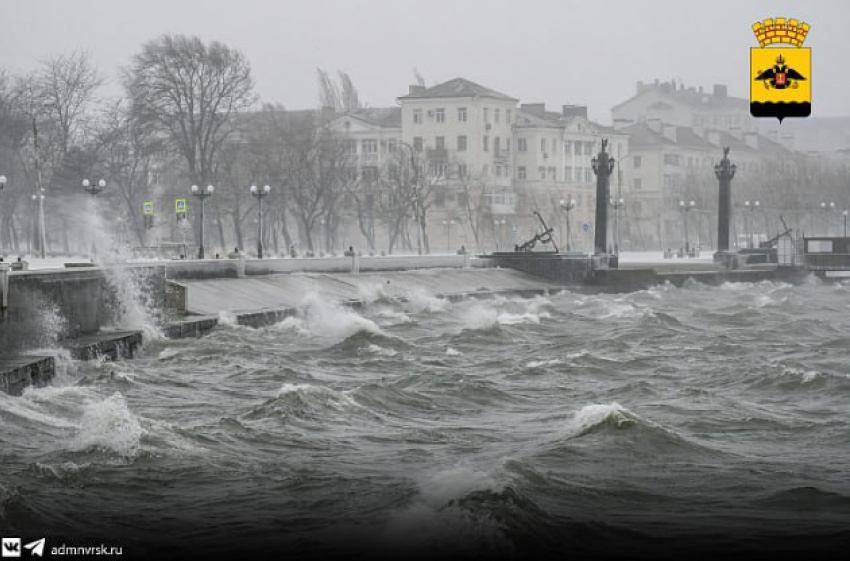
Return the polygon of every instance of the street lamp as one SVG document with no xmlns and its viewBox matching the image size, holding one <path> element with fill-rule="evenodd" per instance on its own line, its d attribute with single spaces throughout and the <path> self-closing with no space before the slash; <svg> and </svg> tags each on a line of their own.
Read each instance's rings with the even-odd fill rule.
<svg viewBox="0 0 850 561">
<path fill-rule="evenodd" d="M 749 244 L 750 248 L 754 248 L 754 242 L 753 221 L 752 214 L 760 205 L 760 201 L 756 200 L 751 203 L 748 199 L 744 203 L 745 207 L 750 210 L 750 216 L 748 220 L 749 240 Z"/>
<path fill-rule="evenodd" d="M 494 219 L 494 230 L 496 246 L 496 251 L 499 251 L 499 235 L 500 227 L 504 227 L 507 223 L 505 219 Z"/>
<path fill-rule="evenodd" d="M 90 179 L 84 179 L 82 182 L 82 186 L 86 192 L 93 196 L 93 197 L 100 193 L 105 187 L 106 183 L 104 179 L 100 179 L 97 183 L 93 183 L 88 180 Z"/>
<path fill-rule="evenodd" d="M 46 250 L 46 235 L 44 225 L 44 208 L 45 192 L 44 188 L 40 188 L 38 193 L 31 195 L 32 200 L 38 204 L 38 208 L 37 233 L 36 240 L 40 247 L 41 258 L 44 259 Z"/>
<path fill-rule="evenodd" d="M 85 191 L 92 196 L 92 200 L 94 201 L 95 196 L 101 192 L 105 188 L 106 184 L 105 180 L 101 179 L 96 183 L 91 182 L 89 179 L 83 179 L 81 184 Z M 92 256 L 97 256 L 97 247 L 96 242 L 98 233 L 94 231 L 92 242 Z M 95 206 L 92 210 L 93 214 L 97 215 L 97 209 Z"/>
<path fill-rule="evenodd" d="M 265 185 L 261 190 L 255 184 L 250 187 L 250 194 L 258 199 L 258 234 L 257 245 L 258 259 L 263 259 L 263 246 L 262 242 L 263 226 L 263 212 L 262 208 L 263 202 L 263 198 L 269 195 L 271 189 L 269 185 Z"/>
<path fill-rule="evenodd" d="M 451 253 L 451 226 L 455 224 L 455 222 L 452 218 L 448 220 L 443 220 L 442 222 L 447 228 L 447 253 Z"/>
<path fill-rule="evenodd" d="M 826 214 L 830 211 L 835 209 L 835 203 L 831 201 L 828 203 L 823 201 L 819 204 Z M 829 217 L 828 213 L 825 219 L 826 225 L 826 235 L 828 236 L 830 232 L 829 223 Z"/>
<path fill-rule="evenodd" d="M 688 213 L 695 208 L 695 201 L 691 200 L 691 201 L 680 200 L 679 205 L 683 212 L 683 222 L 684 240 L 685 244 L 684 248 L 686 257 L 690 255 L 687 221 Z"/>
<path fill-rule="evenodd" d="M 616 211 L 614 216 L 615 220 L 614 227 L 615 231 L 614 242 L 614 254 L 619 255 L 619 214 L 620 210 L 624 205 L 625 201 L 623 197 L 610 197 L 609 201 L 609 205 Z"/>
<path fill-rule="evenodd" d="M 559 203 L 560 208 L 565 212 L 566 218 L 567 233 L 566 248 L 567 252 L 571 251 L 571 239 L 570 216 L 570 211 L 576 208 L 576 201 L 572 199 L 568 201 L 561 199 Z"/>
<path fill-rule="evenodd" d="M 191 191 L 192 195 L 198 198 L 201 204 L 200 223 L 200 242 L 198 256 L 199 259 L 204 259 L 204 226 L 205 204 L 205 200 L 211 196 L 214 191 L 214 185 L 209 185 L 203 190 L 196 185 L 191 185 Z"/>
<path fill-rule="evenodd" d="M 844 236 L 846 239 L 847 235 L 847 228 L 848 214 L 850 213 L 848 210 L 844 210 L 842 213 L 844 221 Z"/>
</svg>

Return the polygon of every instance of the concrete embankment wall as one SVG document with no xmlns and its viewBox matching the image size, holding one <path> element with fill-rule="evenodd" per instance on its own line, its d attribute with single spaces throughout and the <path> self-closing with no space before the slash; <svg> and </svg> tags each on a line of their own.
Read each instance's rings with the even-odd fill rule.
<svg viewBox="0 0 850 561">
<path fill-rule="evenodd" d="M 165 304 L 165 266 L 129 266 L 118 269 L 106 268 L 66 269 L 14 272 L 9 275 L 8 307 L 0 316 L 0 355 L 50 346 L 67 339 L 95 333 L 103 326 L 120 322 L 129 304 L 137 304 L 151 308 L 162 308 Z"/>
<path fill-rule="evenodd" d="M 342 273 L 351 272 L 355 264 L 352 257 L 322 257 L 318 258 L 299 258 L 251 260 L 230 259 L 182 260 L 168 261 L 168 279 L 178 280 L 191 279 L 236 278 L 250 276 L 299 272 L 324 273 Z M 357 257 L 356 266 L 360 272 L 379 271 L 395 271 L 436 268 L 492 267 L 490 260 L 474 258 L 468 255 L 429 255 L 427 256 L 381 256 Z"/>
<path fill-rule="evenodd" d="M 194 280 L 182 281 L 187 288 L 189 312 L 203 316 L 216 316 L 222 312 L 240 315 L 265 311 L 298 308 L 314 298 L 348 303 L 374 300 L 383 296 L 398 299 L 416 298 L 421 295 L 448 297 L 483 295 L 498 293 L 540 293 L 564 288 L 521 272 L 507 269 L 428 269 L 409 271 L 390 271 L 355 274 L 345 273 L 297 273 L 261 276 L 237 279 Z"/>
</svg>

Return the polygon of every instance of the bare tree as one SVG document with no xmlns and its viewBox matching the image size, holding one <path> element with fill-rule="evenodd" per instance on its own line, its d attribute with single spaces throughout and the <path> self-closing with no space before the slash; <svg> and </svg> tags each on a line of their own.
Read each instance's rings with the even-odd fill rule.
<svg viewBox="0 0 850 561">
<path fill-rule="evenodd" d="M 103 80 L 91 63 L 87 54 L 81 51 L 75 51 L 68 55 L 60 55 L 43 62 L 43 68 L 38 77 L 38 85 L 43 101 L 43 109 L 48 116 L 57 125 L 61 155 L 65 155 L 71 145 L 77 138 L 80 126 L 86 122 L 86 111 L 95 99 L 95 95 Z"/>
<path fill-rule="evenodd" d="M 150 123 L 166 134 L 168 139 L 185 160 L 190 181 L 203 187 L 212 177 L 216 158 L 223 144 L 232 133 L 232 118 L 236 113 L 249 109 L 255 100 L 249 62 L 241 52 L 219 42 L 203 43 L 200 38 L 166 34 L 144 45 L 125 74 L 124 85 L 131 100 L 134 116 L 144 123 Z"/>
</svg>

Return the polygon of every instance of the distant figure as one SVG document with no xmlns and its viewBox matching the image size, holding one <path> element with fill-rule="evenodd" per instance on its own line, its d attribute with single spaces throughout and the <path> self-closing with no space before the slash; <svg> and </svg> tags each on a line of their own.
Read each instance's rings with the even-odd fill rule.
<svg viewBox="0 0 850 561">
<path fill-rule="evenodd" d="M 457 252 L 458 255 L 465 255 L 466 253 L 465 245 L 462 245 L 460 249 Z"/>
<path fill-rule="evenodd" d="M 515 252 L 519 252 L 519 245 L 517 244 L 515 244 L 514 249 Z"/>
<path fill-rule="evenodd" d="M 293 243 L 290 247 L 290 257 L 294 258 L 297 257 L 297 253 L 295 249 L 294 245 Z"/>
<path fill-rule="evenodd" d="M 232 252 L 228 254 L 228 258 L 232 259 L 236 259 L 240 257 L 240 252 L 238 247 L 235 247 L 233 251 L 234 252 Z"/>
<path fill-rule="evenodd" d="M 352 257 L 356 254 L 355 253 L 353 249 L 353 246 L 349 246 L 348 250 L 344 252 L 344 256 L 348 257 Z"/>
</svg>

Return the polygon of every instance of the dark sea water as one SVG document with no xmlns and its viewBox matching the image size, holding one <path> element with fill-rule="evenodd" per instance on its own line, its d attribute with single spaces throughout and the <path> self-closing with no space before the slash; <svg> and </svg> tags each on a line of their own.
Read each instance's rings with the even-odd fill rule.
<svg viewBox="0 0 850 561">
<path fill-rule="evenodd" d="M 401 558 L 553 558 L 607 556 L 694 558 L 709 554 L 780 555 L 803 558 L 840 552 L 850 541 L 850 286 L 810 281 L 798 287 L 780 283 L 666 286 L 629 294 L 560 293 L 531 299 L 501 298 L 450 303 L 419 292 L 398 303 L 375 291 L 369 304 L 354 311 L 308 295 L 301 316 L 259 330 L 225 323 L 203 339 L 149 341 L 139 359 L 117 363 L 79 363 L 64 359 L 56 384 L 14 398 L 0 393 L 0 526 L 3 534 L 55 543 L 123 545 L 124 557 L 314 558 L 355 556 Z"/>
</svg>

